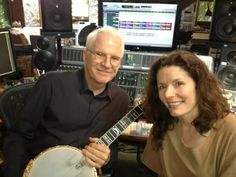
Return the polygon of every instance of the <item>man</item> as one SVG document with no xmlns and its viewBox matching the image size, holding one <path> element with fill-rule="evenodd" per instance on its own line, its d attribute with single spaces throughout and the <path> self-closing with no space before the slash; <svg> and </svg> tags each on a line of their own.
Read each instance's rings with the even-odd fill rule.
<svg viewBox="0 0 236 177">
<path fill-rule="evenodd" d="M 113 27 L 103 27 L 92 32 L 88 35 L 85 49 L 83 54 L 84 68 L 75 72 L 53 72 L 46 74 L 41 77 L 33 88 L 33 92 L 18 121 L 11 130 L 4 143 L 4 155 L 5 159 L 3 169 L 4 173 L 4 177 L 21 177 L 28 161 L 47 148 L 59 145 L 68 145 L 81 148 L 87 163 L 93 167 L 100 168 L 103 166 L 111 167 L 116 157 L 116 145 L 113 143 L 110 147 L 96 143 L 98 139 L 93 137 L 100 137 L 121 118 L 126 113 L 128 106 L 128 95 L 111 81 L 116 75 L 120 66 L 122 57 L 124 52 L 124 44 L 121 35 Z"/>
</svg>

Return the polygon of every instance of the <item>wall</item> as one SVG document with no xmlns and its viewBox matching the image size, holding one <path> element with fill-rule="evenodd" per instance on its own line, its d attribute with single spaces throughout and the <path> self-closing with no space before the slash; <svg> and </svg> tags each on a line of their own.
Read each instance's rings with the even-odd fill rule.
<svg viewBox="0 0 236 177">
<path fill-rule="evenodd" d="M 23 5 L 25 17 L 25 25 L 31 27 L 35 27 L 40 26 L 39 8 L 38 4 L 38 0 L 23 0 Z"/>
<path fill-rule="evenodd" d="M 25 22 L 27 27 L 37 27 L 41 26 L 40 23 L 39 6 L 38 0 L 23 0 L 23 5 L 25 17 Z M 97 6 L 98 2 L 97 0 L 89 0 L 89 21 L 95 23 L 97 23 L 98 14 L 98 10 Z"/>
<path fill-rule="evenodd" d="M 89 22 L 98 24 L 98 1 L 96 0 L 89 0 Z"/>
</svg>

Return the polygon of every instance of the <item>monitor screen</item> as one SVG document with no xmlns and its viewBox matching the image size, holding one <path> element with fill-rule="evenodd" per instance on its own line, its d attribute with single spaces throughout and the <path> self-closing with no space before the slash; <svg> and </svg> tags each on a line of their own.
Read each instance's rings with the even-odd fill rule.
<svg viewBox="0 0 236 177">
<path fill-rule="evenodd" d="M 118 29 L 122 35 L 124 39 L 125 43 L 125 49 L 133 51 L 150 51 L 171 50 L 176 49 L 177 43 L 180 19 L 180 10 L 178 0 L 156 0 L 155 2 L 149 3 L 148 1 L 142 2 L 138 2 L 138 0 L 133 0 L 128 2 L 120 1 L 114 1 L 104 0 L 99 2 L 99 17 L 98 21 L 100 26 L 112 26 Z"/>
<path fill-rule="evenodd" d="M 16 67 L 15 56 L 13 48 L 13 45 L 11 39 L 11 34 L 9 30 L 8 29 L 4 29 L 0 28 L 0 45 L 1 49 L 0 56 L 0 79 L 1 79 L 5 78 L 10 77 L 16 74 Z"/>
</svg>

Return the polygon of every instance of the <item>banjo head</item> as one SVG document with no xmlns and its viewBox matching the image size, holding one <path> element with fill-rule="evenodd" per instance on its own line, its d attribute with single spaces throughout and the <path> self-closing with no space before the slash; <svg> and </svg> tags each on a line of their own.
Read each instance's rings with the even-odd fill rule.
<svg viewBox="0 0 236 177">
<path fill-rule="evenodd" d="M 70 146 L 64 145 L 60 145 L 48 149 L 42 152 L 37 156 L 29 162 L 24 172 L 23 177 L 97 177 L 96 169 L 90 166 L 86 165 L 86 163 L 84 163 L 84 157 L 81 151 L 77 148 Z"/>
</svg>

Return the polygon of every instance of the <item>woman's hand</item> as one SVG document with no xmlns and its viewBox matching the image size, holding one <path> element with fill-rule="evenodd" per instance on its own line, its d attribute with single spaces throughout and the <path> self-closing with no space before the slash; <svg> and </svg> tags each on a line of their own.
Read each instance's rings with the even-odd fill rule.
<svg viewBox="0 0 236 177">
<path fill-rule="evenodd" d="M 89 141 L 90 139 L 90 144 L 85 146 L 83 150 L 82 151 L 88 164 L 96 168 L 100 168 L 106 164 L 107 164 L 110 159 L 110 151 L 109 147 L 103 144 L 97 144 L 98 138 L 91 138 L 90 136 Z"/>
</svg>

